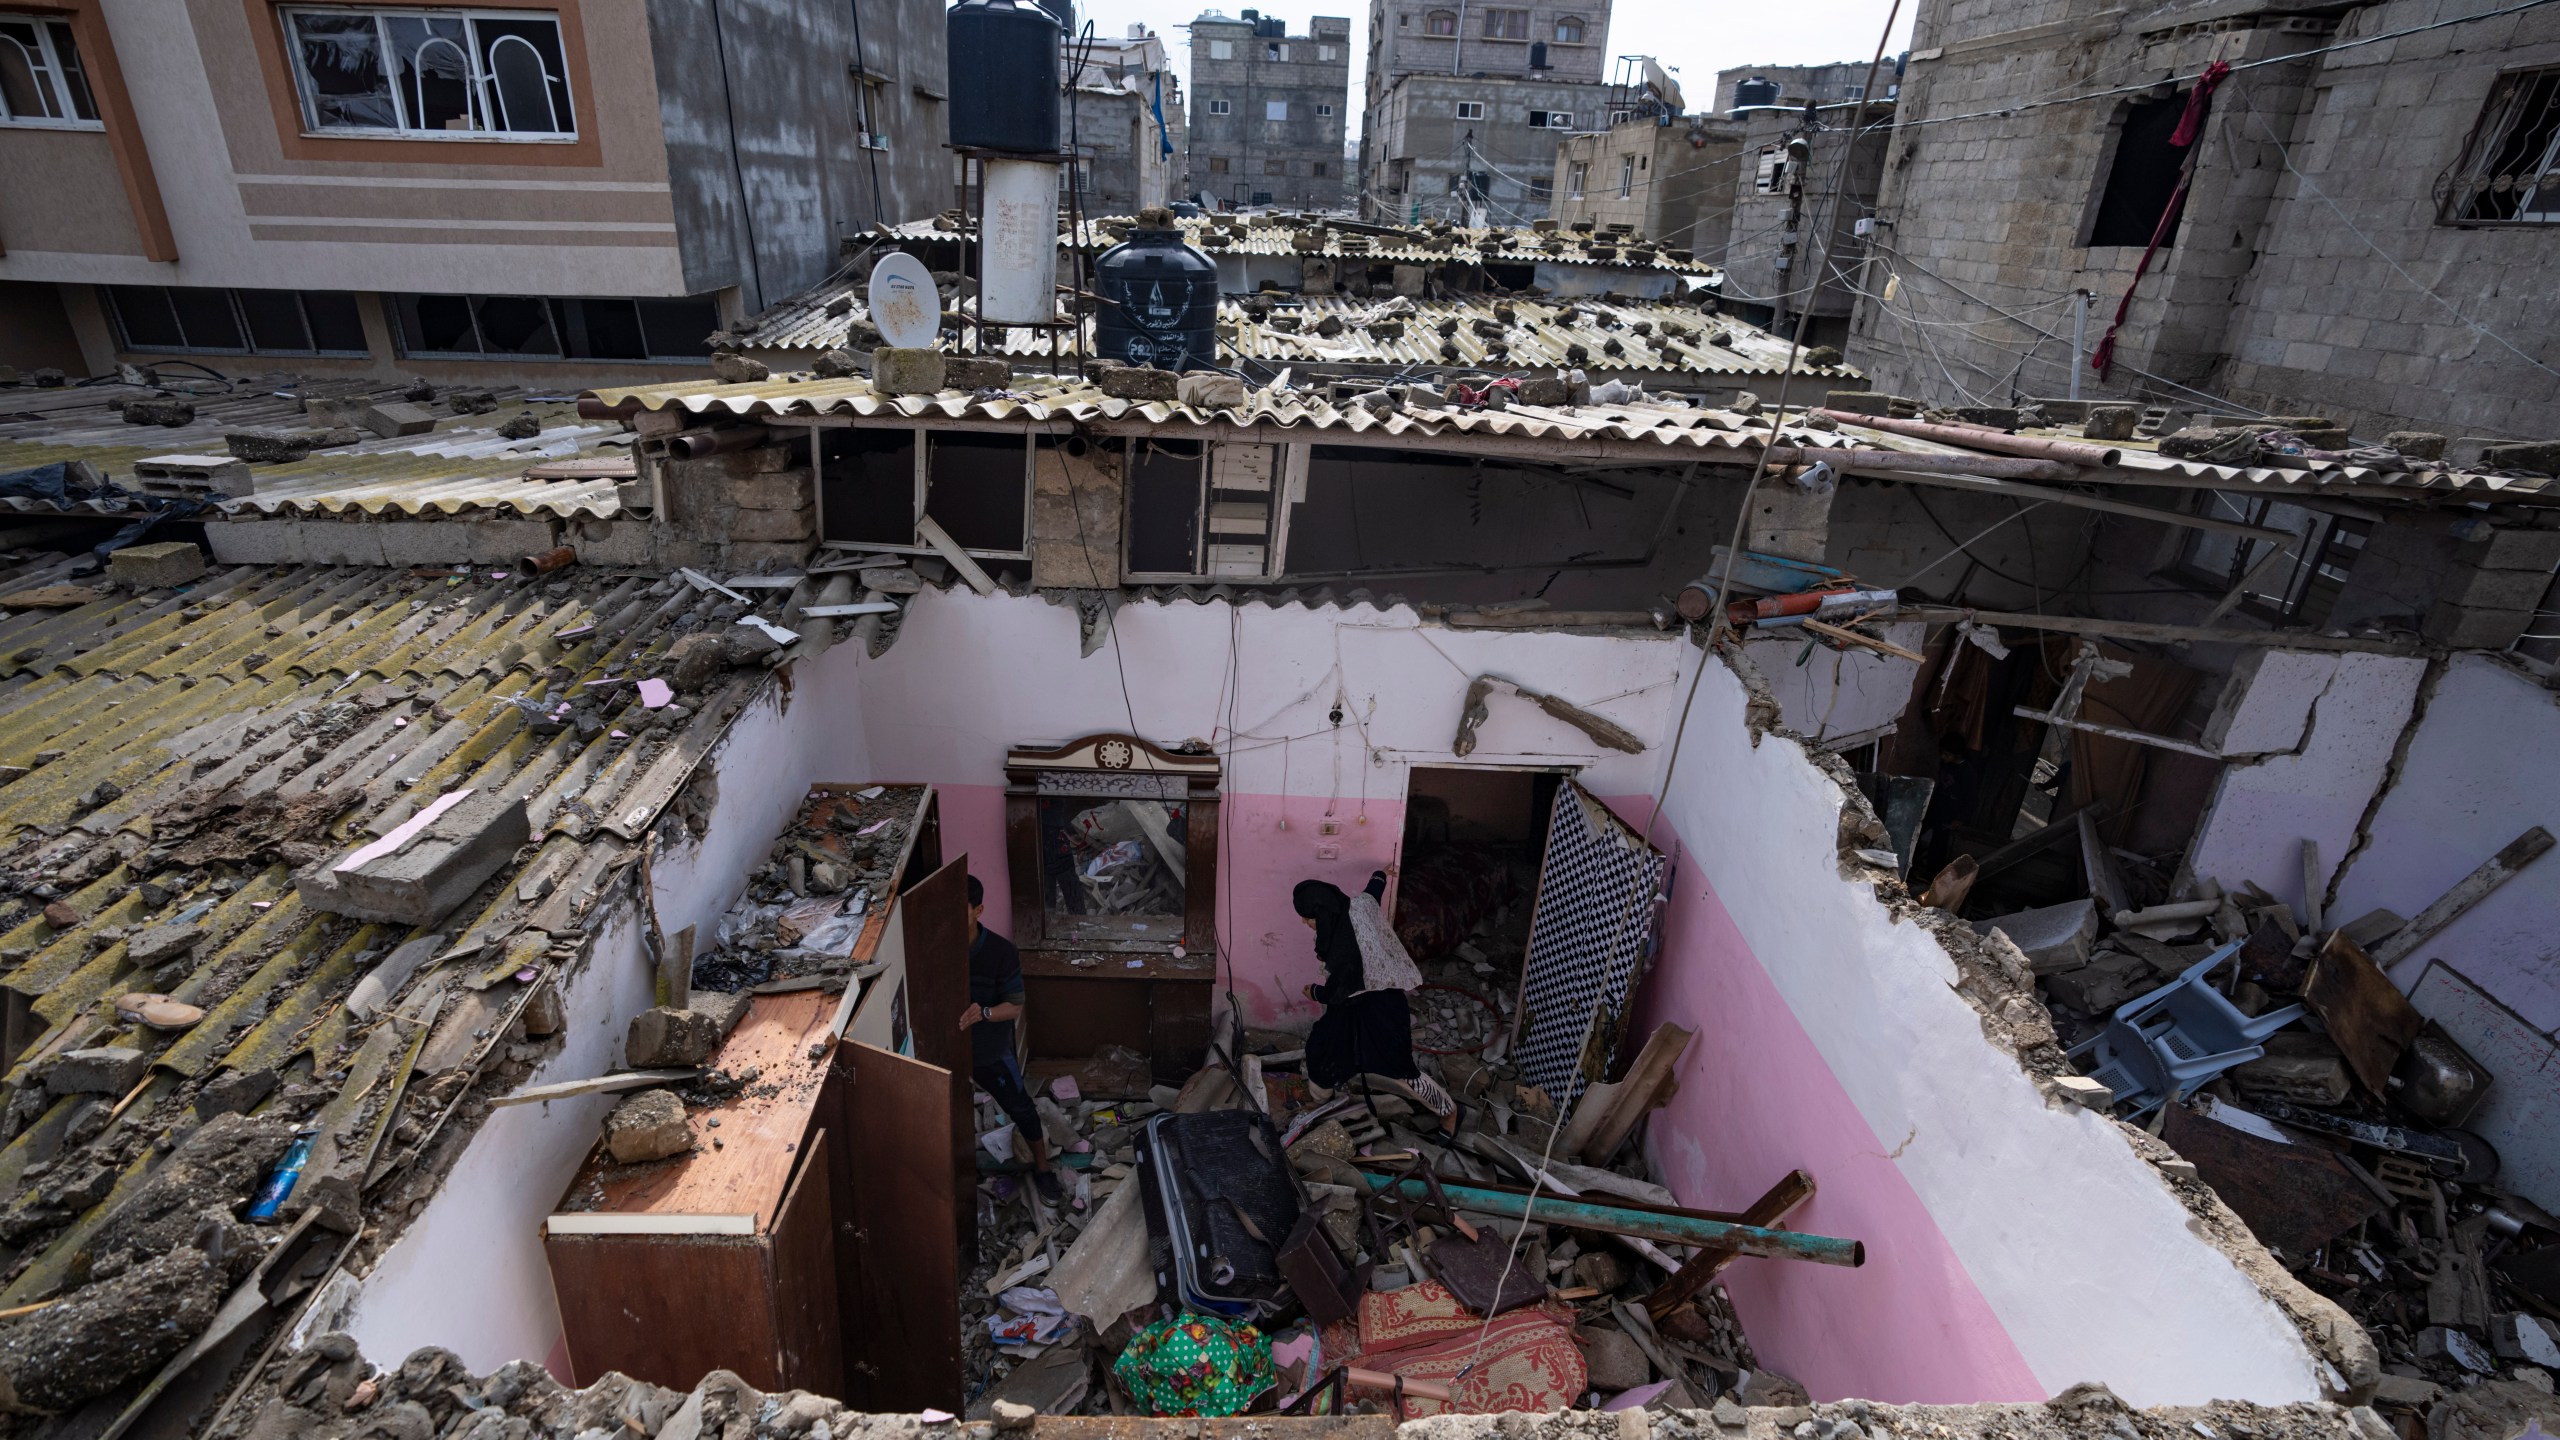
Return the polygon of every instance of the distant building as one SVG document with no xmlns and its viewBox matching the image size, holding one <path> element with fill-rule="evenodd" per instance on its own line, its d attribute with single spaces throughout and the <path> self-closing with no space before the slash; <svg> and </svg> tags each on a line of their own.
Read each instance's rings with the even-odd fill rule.
<svg viewBox="0 0 2560 1440">
<path fill-rule="evenodd" d="M 1082 200 L 1086 215 L 1128 214 L 1186 191 L 1187 126 L 1182 88 L 1162 39 L 1142 24 L 1132 23 L 1125 38 L 1096 37 L 1088 46 L 1071 36 L 1065 41 L 1072 88 L 1061 100 L 1061 134 L 1069 137 L 1083 155 Z"/>
<path fill-rule="evenodd" d="M 0 189 L 9 195 L 0 277 L 0 363 L 92 374 L 179 354 L 227 371 L 286 367 L 308 375 L 410 373 L 568 389 L 652 362 L 704 365 L 715 327 L 825 276 L 847 237 L 952 204 L 944 25 L 938 0 L 865 0 L 831 7 L 577 6 L 536 1 L 500 11 L 346 6 L 212 10 L 57 7 L 0 35 L 26 86 L 0 71 Z"/>
<path fill-rule="evenodd" d="M 1865 97 L 1865 88 L 1871 66 L 1869 59 L 1805 66 L 1749 66 L 1718 71 L 1711 104 L 1715 113 L 1728 114 L 1745 103 L 1740 88 L 1747 84 L 1777 87 L 1774 95 L 1761 91 L 1749 99 L 1750 104 L 1800 107 L 1809 102 L 1819 105 L 1853 102 Z M 1877 99 L 1890 98 L 1898 84 L 1901 62 L 1895 58 L 1876 70 Z"/>
<path fill-rule="evenodd" d="M 1464 223 L 1522 223 L 1549 214 L 1556 148 L 1566 133 L 1604 129 L 1610 122 L 1610 88 L 1604 82 L 1611 0 L 1532 0 L 1516 5 L 1464 5 L 1455 0 L 1372 0 L 1360 172 L 1364 215 L 1398 222 L 1438 217 Z"/>
<path fill-rule="evenodd" d="M 1739 133 L 1738 164 L 1721 169 L 1732 180 L 1715 208 L 1724 210 L 1722 242 L 1701 248 L 1719 260 L 1725 271 L 1722 308 L 1782 335 L 1793 336 L 1798 315 L 1811 310 L 1806 344 L 1844 347 L 1868 242 L 1864 222 L 1873 215 L 1889 140 L 1891 108 L 1876 103 L 1866 128 L 1852 146 L 1846 123 L 1806 130 L 1801 112 L 1782 109 L 1749 110 L 1727 122 Z"/>
<path fill-rule="evenodd" d="M 1187 189 L 1210 194 L 1224 205 L 1330 209 L 1347 204 L 1350 194 L 1343 164 L 1349 98 L 1350 20 L 1340 17 L 1313 17 L 1306 35 L 1290 36 L 1285 20 L 1248 9 L 1234 19 L 1212 10 L 1191 24 L 1193 100 Z"/>
<path fill-rule="evenodd" d="M 1743 126 L 1729 118 L 1665 113 L 1638 114 L 1607 129 L 1566 136 L 1559 146 L 1552 175 L 1553 217 L 1567 225 L 1588 220 L 1601 230 L 1620 225 L 1647 239 L 1690 250 L 1709 263 L 1720 263 L 1736 179 L 1742 170 Z"/>
</svg>

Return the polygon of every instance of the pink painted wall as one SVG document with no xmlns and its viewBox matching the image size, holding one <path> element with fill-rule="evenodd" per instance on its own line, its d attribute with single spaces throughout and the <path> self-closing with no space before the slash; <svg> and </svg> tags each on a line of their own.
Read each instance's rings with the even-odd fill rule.
<svg viewBox="0 0 2560 1440">
<path fill-rule="evenodd" d="M 2047 1394 L 1879 1137 L 1843 1090 L 1702 873 L 1684 854 L 1664 922 L 1662 952 L 1639 1000 L 1640 1029 L 1671 1021 L 1699 1031 L 1678 1074 L 1679 1091 L 1651 1122 L 1652 1147 L 1663 1179 L 1685 1203 L 1707 1209 L 1741 1210 L 1792 1169 L 1805 1168 L 1817 1178 L 1817 1196 L 1788 1221 L 1789 1229 L 1861 1239 L 1868 1261 L 1857 1269 L 1745 1257 L 1725 1273 L 1725 1287 L 1761 1362 L 1804 1383 L 1817 1400 L 1860 1397 L 1908 1404 L 2042 1400 Z M 1612 799 L 1612 807 L 1639 825 L 1650 797 Z"/>
</svg>

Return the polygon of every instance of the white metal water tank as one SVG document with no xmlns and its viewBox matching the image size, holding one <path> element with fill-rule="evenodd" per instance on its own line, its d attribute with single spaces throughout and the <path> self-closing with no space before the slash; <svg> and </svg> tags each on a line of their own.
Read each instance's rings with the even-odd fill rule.
<svg viewBox="0 0 2560 1440">
<path fill-rule="evenodd" d="M 1050 162 L 990 158 L 983 161 L 984 224 L 980 313 L 987 322 L 1003 325 L 1049 323 L 1057 317 L 1055 293 L 1058 259 L 1058 204 L 1059 166 Z"/>
</svg>

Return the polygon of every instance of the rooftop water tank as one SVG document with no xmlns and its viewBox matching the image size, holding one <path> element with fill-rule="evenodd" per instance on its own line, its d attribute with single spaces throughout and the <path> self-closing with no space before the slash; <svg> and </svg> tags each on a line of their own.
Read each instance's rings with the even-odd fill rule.
<svg viewBox="0 0 2560 1440">
<path fill-rule="evenodd" d="M 1133 365 L 1177 371 L 1217 367 L 1216 326 L 1219 286 L 1215 262 L 1187 244 L 1168 211 L 1152 208 L 1141 212 L 1128 240 L 1102 253 L 1095 262 L 1095 290 L 1099 300 L 1095 341 L 1097 355 Z"/>
<path fill-rule="evenodd" d="M 1059 115 L 1061 27 L 1052 12 L 1027 0 L 962 0 L 946 16 L 950 142 L 954 147 L 1030 155 L 1054 155 L 1060 150 Z"/>
<path fill-rule="evenodd" d="M 1734 102 L 1735 108 L 1776 105 L 1780 99 L 1781 89 L 1777 82 L 1759 76 L 1737 83 Z"/>
</svg>

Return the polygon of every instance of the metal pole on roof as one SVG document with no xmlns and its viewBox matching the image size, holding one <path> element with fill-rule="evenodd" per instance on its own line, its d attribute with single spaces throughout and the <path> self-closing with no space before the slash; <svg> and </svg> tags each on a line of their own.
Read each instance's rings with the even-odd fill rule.
<svg viewBox="0 0 2560 1440">
<path fill-rule="evenodd" d="M 2073 291 L 2075 303 L 2069 389 L 2069 398 L 2076 401 L 2081 398 L 2082 371 L 2084 366 L 2085 340 L 2092 292 L 2083 288 Z"/>
</svg>

